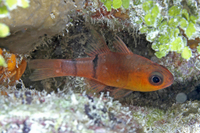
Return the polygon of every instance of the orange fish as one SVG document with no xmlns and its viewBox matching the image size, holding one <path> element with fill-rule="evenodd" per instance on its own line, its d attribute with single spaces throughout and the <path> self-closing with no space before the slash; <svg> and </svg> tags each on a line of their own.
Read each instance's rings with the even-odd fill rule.
<svg viewBox="0 0 200 133">
<path fill-rule="evenodd" d="M 10 53 L 6 51 L 4 51 L 1 49 L 0 48 L 0 53 L 4 58 L 7 64 L 7 67 L 0 66 L 0 85 L 6 86 L 10 85 L 11 86 L 15 85 L 16 80 L 19 80 L 22 75 L 24 72 L 26 68 L 27 63 L 26 62 L 24 59 L 19 59 L 22 58 L 17 56 L 17 55 Z"/>
<path fill-rule="evenodd" d="M 110 91 L 110 95 L 117 99 L 123 97 L 127 95 L 133 91 L 139 91 L 144 92 L 153 91 L 165 88 L 171 85 L 174 79 L 173 76 L 168 69 L 160 65 L 155 63 L 148 59 L 138 55 L 134 54 L 128 49 L 124 43 L 119 37 L 115 37 L 114 45 L 117 51 L 115 52 L 111 52 L 106 44 L 105 40 L 95 31 L 93 31 L 94 37 L 89 45 L 85 50 L 86 54 L 90 56 L 86 58 L 70 59 L 38 59 L 30 61 L 29 65 L 30 69 L 36 69 L 29 78 L 33 81 L 41 80 L 48 78 L 64 76 L 76 76 L 83 77 L 87 78 L 89 83 L 91 86 L 91 92 L 95 92 L 97 93 L 105 90 Z"/>
</svg>

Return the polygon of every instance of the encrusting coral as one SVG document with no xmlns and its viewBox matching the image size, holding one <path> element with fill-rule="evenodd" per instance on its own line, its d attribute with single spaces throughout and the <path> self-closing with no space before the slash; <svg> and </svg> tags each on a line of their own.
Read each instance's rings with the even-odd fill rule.
<svg viewBox="0 0 200 133">
<path fill-rule="evenodd" d="M 184 104 L 175 104 L 166 111 L 147 107 L 131 106 L 127 107 L 119 103 L 119 101 L 114 101 L 110 96 L 104 97 L 102 93 L 99 98 L 87 96 L 84 92 L 81 94 L 74 94 L 72 91 L 65 95 L 64 91 L 58 91 L 58 93 L 47 94 L 45 91 L 41 92 L 24 88 L 20 91 L 12 90 L 7 91 L 8 95 L 4 96 L 1 96 L 0 103 L 0 131 L 15 132 L 62 132 L 102 132 L 100 133 L 109 132 L 111 133 L 116 132 L 147 132 L 145 133 L 154 132 L 166 132 L 164 133 L 176 132 L 180 133 L 187 132 L 198 133 L 200 130 L 200 105 L 198 101 L 190 102 L 190 101 Z M 70 89 L 69 85 L 67 89 Z"/>
</svg>

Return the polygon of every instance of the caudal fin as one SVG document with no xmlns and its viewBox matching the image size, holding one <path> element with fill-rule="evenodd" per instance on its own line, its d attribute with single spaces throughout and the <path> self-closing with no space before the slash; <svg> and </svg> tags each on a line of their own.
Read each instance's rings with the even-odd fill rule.
<svg viewBox="0 0 200 133">
<path fill-rule="evenodd" d="M 31 69 L 35 69 L 34 71 L 29 78 L 30 78 L 31 81 L 36 81 L 49 78 L 56 77 L 65 76 L 64 74 L 63 76 L 62 69 L 62 59 L 35 59 L 37 60 L 33 60 L 29 62 L 29 68 Z"/>
</svg>

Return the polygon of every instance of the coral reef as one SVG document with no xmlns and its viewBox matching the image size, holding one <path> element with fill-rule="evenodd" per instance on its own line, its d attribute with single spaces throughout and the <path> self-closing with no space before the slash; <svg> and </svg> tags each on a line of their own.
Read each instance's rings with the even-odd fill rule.
<svg viewBox="0 0 200 133">
<path fill-rule="evenodd" d="M 10 15 L 10 11 L 12 11 L 12 10 L 17 8 L 17 6 L 19 6 L 23 8 L 27 8 L 29 5 L 29 0 L 12 0 L 14 1 L 7 0 L 3 0 L 5 1 L 0 1 L 0 18 L 2 18 L 9 17 Z M 7 36 L 10 35 L 10 31 L 8 26 L 2 23 L 0 23 L 0 37 L 2 38 Z"/>
<path fill-rule="evenodd" d="M 72 1 L 68 0 L 44 1 L 39 0 L 30 2 L 30 7 L 26 9 L 21 9 L 13 10 L 10 14 L 11 19 L 0 20 L 10 27 L 11 36 L 5 39 L 0 39 L 0 46 L 8 48 L 10 51 L 28 54 L 27 59 L 50 58 L 74 58 L 85 57 L 84 48 L 89 40 L 91 35 L 87 26 L 91 24 L 100 32 L 104 35 L 109 47 L 112 49 L 113 36 L 117 34 L 129 47 L 135 53 L 144 56 L 160 64 L 165 66 L 174 74 L 175 82 L 171 87 L 151 93 L 134 92 L 120 101 L 113 101 L 111 97 L 89 97 L 83 93 L 86 85 L 83 78 L 75 77 L 63 77 L 48 79 L 36 82 L 31 82 L 28 78 L 31 72 L 28 68 L 25 73 L 19 81 L 17 85 L 12 87 L 1 87 L 1 91 L 0 102 L 2 106 L 0 108 L 0 131 L 15 132 L 15 131 L 24 132 L 64 132 L 68 131 L 81 132 L 144 132 L 199 132 L 200 118 L 199 114 L 200 106 L 200 102 L 195 100 L 200 100 L 199 73 L 199 50 L 200 52 L 199 39 L 195 37 L 199 34 L 199 2 L 192 0 L 187 1 L 183 0 L 172 1 L 168 0 L 162 1 L 131 0 L 129 5 L 123 5 L 124 0 L 116 5 L 115 1 L 109 5 L 104 4 L 112 0 L 100 0 Z M 50 37 L 43 34 L 54 35 L 51 39 Z M 155 55 L 152 48 L 156 51 Z M 162 57 L 160 60 L 156 57 Z M 18 14 L 22 14 L 20 18 Z M 40 42 L 35 44 L 38 40 Z M 115 9 L 120 6 L 121 8 Z"/>
<path fill-rule="evenodd" d="M 103 5 L 97 1 L 93 2 L 88 1 L 86 9 L 90 9 L 85 11 L 83 10 L 81 11 L 83 15 L 86 19 L 90 18 L 91 22 L 98 23 L 106 22 L 108 26 L 110 26 L 114 29 L 119 27 L 134 28 L 140 31 L 140 33 L 145 34 L 148 41 L 152 43 L 152 48 L 156 51 L 155 55 L 159 58 L 165 57 L 170 51 L 181 53 L 181 55 L 184 59 L 189 60 L 192 56 L 192 52 L 190 46 L 191 40 L 198 39 L 199 33 L 199 21 L 198 17 L 199 7 L 198 9 L 199 3 L 196 1 L 186 1 L 182 0 L 178 1 L 161 1 L 141 0 L 131 1 L 129 6 L 129 0 L 117 1 L 106 0 L 102 0 Z M 84 13 L 87 11 L 92 16 L 88 17 L 88 14 Z M 196 42 L 195 45 L 199 45 Z M 123 19 L 125 16 L 126 20 Z M 117 8 L 122 7 L 119 9 Z"/>
<path fill-rule="evenodd" d="M 24 87 L 21 91 L 11 90 L 7 91 L 8 95 L 6 96 L 1 96 L 0 103 L 2 105 L 0 108 L 0 131 L 3 132 L 59 132 L 102 132 L 100 133 L 108 132 L 112 133 L 113 132 L 163 132 L 168 133 L 172 132 L 185 133 L 191 132 L 192 133 L 198 133 L 200 130 L 200 102 L 188 102 L 184 104 L 175 104 L 166 111 L 152 108 L 133 106 L 126 107 L 117 101 L 113 101 L 113 98 L 109 97 L 104 97 L 103 94 L 98 98 L 85 95 L 85 93 L 79 94 L 75 94 L 72 92 L 66 93 L 58 90 L 58 94 L 53 92 L 49 94 L 44 91 L 42 93 L 35 90 L 28 90 Z"/>
<path fill-rule="evenodd" d="M 9 18 L 0 19 L 0 23 L 4 23 L 8 26 L 10 27 L 10 36 L 6 38 L 2 39 L 0 39 L 0 46 L 3 47 L 7 48 L 13 52 L 16 53 L 27 53 L 31 51 L 35 46 L 39 42 L 41 42 L 41 36 L 47 35 L 52 36 L 59 33 L 63 31 L 67 23 L 71 20 L 67 18 L 70 13 L 74 14 L 77 9 L 83 8 L 84 5 L 82 1 L 77 0 L 73 2 L 69 0 L 66 1 L 62 0 L 48 1 L 50 0 L 40 1 L 42 0 L 37 0 L 35 1 L 30 1 L 30 7 L 26 8 L 27 9 L 21 8 L 16 9 L 18 10 L 13 10 L 9 12 Z"/>
<path fill-rule="evenodd" d="M 2 50 L 0 47 L 0 56 L 1 54 L 3 64 L 0 67 L 0 85 L 2 86 L 6 86 L 10 85 L 11 86 L 16 84 L 16 80 L 19 80 L 24 72 L 26 68 L 27 63 L 26 62 L 22 55 L 20 55 L 14 54 L 9 52 L 4 49 Z"/>
<path fill-rule="evenodd" d="M 31 91 L 25 90 L 27 91 L 18 91 L 10 92 L 7 97 L 2 97 L 0 101 L 3 106 L 1 106 L 1 111 L 0 116 L 1 122 L 0 131 L 15 132 L 27 131 L 28 132 L 73 132 L 103 132 L 124 131 L 128 132 L 129 131 L 136 130 L 138 127 L 131 122 L 132 117 L 131 113 L 128 108 L 122 106 L 118 101 L 113 101 L 112 97 L 104 98 L 102 94 L 100 98 L 93 98 L 83 94 L 82 95 L 78 94 L 71 93 L 66 95 L 60 90 L 56 95 L 55 93 L 47 94 L 44 90 L 43 92 Z"/>
</svg>

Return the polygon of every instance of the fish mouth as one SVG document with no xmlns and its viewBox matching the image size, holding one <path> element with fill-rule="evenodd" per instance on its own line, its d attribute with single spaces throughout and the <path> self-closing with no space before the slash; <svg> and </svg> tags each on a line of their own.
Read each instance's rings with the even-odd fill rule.
<svg viewBox="0 0 200 133">
<path fill-rule="evenodd" d="M 165 69 L 165 72 L 163 72 L 163 76 L 164 74 L 166 78 L 167 76 L 165 84 L 166 83 L 168 83 L 163 86 L 164 88 L 168 87 L 172 85 L 174 81 L 174 77 L 172 73 L 164 66 L 160 65 L 161 67 Z"/>
<path fill-rule="evenodd" d="M 172 85 L 174 81 L 174 76 L 171 74 L 167 80 L 167 84 L 163 87 L 165 88 L 168 87 Z"/>
<path fill-rule="evenodd" d="M 174 80 L 174 77 L 173 74 L 170 80 L 172 82 L 169 84 L 173 84 Z"/>
</svg>

